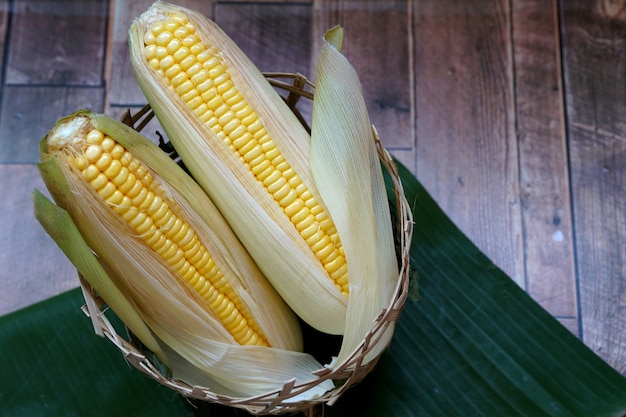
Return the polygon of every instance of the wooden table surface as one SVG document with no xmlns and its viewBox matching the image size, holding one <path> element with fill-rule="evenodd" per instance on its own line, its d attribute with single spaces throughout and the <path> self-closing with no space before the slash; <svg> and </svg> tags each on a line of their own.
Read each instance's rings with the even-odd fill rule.
<svg viewBox="0 0 626 417">
<path fill-rule="evenodd" d="M 360 75 L 370 112 L 387 148 L 415 173 L 454 221 L 498 265 L 543 306 L 618 371 L 626 375 L 626 8 L 625 0 L 383 0 L 185 1 L 180 3 L 204 12 L 219 23 L 263 71 L 299 72 L 311 77 L 322 32 L 338 23 L 346 27 L 345 52 Z M 85 107 L 117 117 L 125 108 L 137 108 L 145 103 L 131 71 L 127 55 L 127 30 L 132 19 L 150 5 L 153 0 L 90 0 L 86 1 L 4 0 L 0 2 L 0 175 L 0 288 L 0 314 L 5 314 L 77 286 L 76 272 L 32 217 L 31 189 L 44 187 L 35 167 L 38 141 L 59 117 Z"/>
</svg>

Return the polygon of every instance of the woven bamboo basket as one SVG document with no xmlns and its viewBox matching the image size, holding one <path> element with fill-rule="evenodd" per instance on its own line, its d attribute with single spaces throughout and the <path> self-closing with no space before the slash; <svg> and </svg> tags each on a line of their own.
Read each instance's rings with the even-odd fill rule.
<svg viewBox="0 0 626 417">
<path fill-rule="evenodd" d="M 311 381 L 299 384 L 295 380 L 286 381 L 281 389 L 246 398 L 237 398 L 212 392 L 210 388 L 190 385 L 183 381 L 170 379 L 164 373 L 159 365 L 153 362 L 151 353 L 146 351 L 129 333 L 124 337 L 119 335 L 105 315 L 106 305 L 85 280 L 78 276 L 85 300 L 82 310 L 91 320 L 96 334 L 110 340 L 120 351 L 126 361 L 141 372 L 185 397 L 242 409 L 256 415 L 275 415 L 287 413 L 302 412 L 307 416 L 322 416 L 324 405 L 333 405 L 345 391 L 360 381 L 373 370 L 380 356 L 365 364 L 364 358 L 379 342 L 386 329 L 397 321 L 407 298 L 409 288 L 410 260 L 409 252 L 413 228 L 412 212 L 404 194 L 401 182 L 393 159 L 385 148 L 373 127 L 379 159 L 393 182 L 395 213 L 391 214 L 395 223 L 394 234 L 399 265 L 399 274 L 393 296 L 387 307 L 381 310 L 372 327 L 360 344 L 344 361 L 330 368 L 324 367 L 315 372 Z M 266 78 L 282 95 L 289 106 L 308 129 L 305 120 L 296 107 L 300 98 L 313 99 L 314 85 L 301 74 L 265 73 Z M 121 120 L 140 132 L 154 115 L 148 105 L 134 115 L 126 111 Z M 327 380 L 333 380 L 334 388 L 320 397 L 305 401 L 295 401 L 290 399 Z"/>
</svg>

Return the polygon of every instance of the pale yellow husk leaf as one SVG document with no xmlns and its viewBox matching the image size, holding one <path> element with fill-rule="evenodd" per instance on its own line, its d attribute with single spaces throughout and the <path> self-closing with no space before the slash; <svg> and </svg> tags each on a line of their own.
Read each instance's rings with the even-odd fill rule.
<svg viewBox="0 0 626 417">
<path fill-rule="evenodd" d="M 139 314 L 161 344 L 162 351 L 177 353 L 166 357 L 174 375 L 192 375 L 229 395 L 249 396 L 278 389 L 289 379 L 296 378 L 300 383 L 316 378 L 310 373 L 322 366 L 310 355 L 286 349 L 302 349 L 298 325 L 287 308 L 259 272 L 254 263 L 248 261 L 245 251 L 211 202 L 197 185 L 157 147 L 131 129 L 103 116 L 86 112 L 68 120 L 82 131 L 88 126 L 96 127 L 117 140 L 150 169 L 155 178 L 160 178 L 165 189 L 176 201 L 190 224 L 207 247 L 218 265 L 229 278 L 231 285 L 250 310 L 274 347 L 254 348 L 237 345 L 232 337 L 208 310 L 202 307 L 203 300 L 185 285 L 175 285 L 176 280 L 166 263 L 137 238 L 125 223 L 113 216 L 105 204 L 95 203 L 92 189 L 63 160 L 62 153 L 52 152 L 41 155 L 45 163 L 55 163 L 62 172 L 68 192 L 56 196 L 54 190 L 59 187 L 50 183 L 49 188 L 58 204 L 68 211 L 88 244 L 97 255 L 112 281 L 137 306 Z M 306 394 L 313 398 L 331 388 L 332 384 L 323 384 Z M 59 129 L 50 133 L 52 137 L 60 131 L 69 135 L 75 126 L 69 126 L 66 119 Z"/>
<path fill-rule="evenodd" d="M 346 330 L 337 363 L 346 359 L 374 326 L 374 321 L 381 311 L 390 304 L 399 277 L 393 237 L 392 225 L 385 187 L 372 129 L 357 73 L 339 49 L 343 40 L 343 31 L 339 26 L 326 33 L 318 58 L 316 77 L 316 87 L 313 108 L 311 142 L 311 166 L 317 186 L 335 224 L 342 241 L 348 265 L 349 289 L 350 294 L 346 320 Z M 382 339 L 369 354 L 365 362 L 377 356 L 388 344 L 393 332 L 393 326 L 389 326 Z"/>
<path fill-rule="evenodd" d="M 319 330 L 333 334 L 343 334 L 347 309 L 347 300 L 329 278 L 302 238 L 278 206 L 228 147 L 186 107 L 183 101 L 162 85 L 159 75 L 148 66 L 142 51 L 144 33 L 152 22 L 162 18 L 170 12 L 184 12 L 196 28 L 197 33 L 205 44 L 220 48 L 220 56 L 231 70 L 230 74 L 240 92 L 258 113 L 278 148 L 312 194 L 319 196 L 309 162 L 309 135 L 297 119 L 251 61 L 217 25 L 199 13 L 161 2 L 157 2 L 133 23 L 129 32 L 130 57 L 138 82 L 166 133 L 194 177 L 215 203 L 265 275 L 283 298 L 302 319 Z"/>
</svg>

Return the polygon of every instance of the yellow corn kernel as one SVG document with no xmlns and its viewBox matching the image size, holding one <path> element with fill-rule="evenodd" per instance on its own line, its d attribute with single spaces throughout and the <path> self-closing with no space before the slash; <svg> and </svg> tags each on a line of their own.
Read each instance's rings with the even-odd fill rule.
<svg viewBox="0 0 626 417">
<path fill-rule="evenodd" d="M 133 231 L 142 240 L 164 260 L 180 279 L 186 281 L 206 302 L 207 307 L 211 309 L 239 344 L 246 345 L 269 345 L 262 331 L 212 259 L 206 248 L 198 238 L 193 229 L 175 210 L 176 204 L 172 202 L 150 170 L 137 160 L 112 138 L 95 129 L 87 135 L 88 146 L 83 147 L 79 146 L 67 150 L 74 158 L 75 167 L 95 191 L 109 206 Z"/>
<path fill-rule="evenodd" d="M 297 175 L 272 141 L 261 120 L 239 92 L 231 79 L 226 65 L 218 53 L 202 42 L 191 22 L 182 13 L 170 13 L 167 19 L 154 21 L 143 38 L 145 59 L 150 61 L 154 55 L 158 61 L 157 71 L 174 94 L 181 98 L 192 112 L 201 107 L 203 112 L 199 118 L 222 139 L 248 168 L 249 173 L 261 183 L 303 238 L 341 293 L 348 297 L 347 267 L 338 267 L 346 264 L 340 240 L 329 216 L 313 216 L 311 212 L 323 212 L 322 208 L 300 181 Z M 169 68 L 175 62 L 181 62 L 179 71 L 173 76 L 162 69 Z M 306 206 L 308 210 L 295 209 Z M 164 51 L 157 52 L 165 45 Z"/>
</svg>

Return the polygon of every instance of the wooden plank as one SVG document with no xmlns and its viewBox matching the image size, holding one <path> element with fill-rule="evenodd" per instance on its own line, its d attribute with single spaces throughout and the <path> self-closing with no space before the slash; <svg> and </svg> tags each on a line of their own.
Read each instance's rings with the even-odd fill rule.
<svg viewBox="0 0 626 417">
<path fill-rule="evenodd" d="M 520 171 L 520 193 L 525 251 L 526 288 L 530 295 L 555 316 L 572 318 L 571 322 L 576 325 L 578 316 L 569 183 L 567 146 L 564 124 L 562 79 L 561 75 L 557 1 L 553 0 L 550 7 L 542 0 L 517 0 L 512 3 L 517 122 Z"/>
<path fill-rule="evenodd" d="M 32 163 L 39 160 L 38 149 L 38 144 L 41 139 L 59 118 L 72 113 L 82 108 L 88 108 L 97 112 L 103 112 L 104 88 L 76 87 L 11 86 L 5 86 L 3 90 L 2 108 L 0 110 L 0 137 L 6 138 L 0 147 L 0 163 Z"/>
<path fill-rule="evenodd" d="M 277 4 L 261 3 L 229 3 L 217 5 L 216 10 L 215 20 L 220 26 L 250 58 L 261 71 L 278 72 L 299 72 L 305 74 L 309 70 L 311 49 L 312 9 L 309 4 L 297 4 L 281 3 Z"/>
<path fill-rule="evenodd" d="M 4 53 L 6 44 L 8 28 L 8 24 L 10 9 L 10 4 L 9 0 L 0 0 L 0 50 L 2 53 L 0 56 L 0 77 L 2 77 L 4 72 L 4 63 L 5 55 Z"/>
<path fill-rule="evenodd" d="M 107 53 L 107 68 L 106 73 L 109 86 L 106 109 L 110 106 L 141 106 L 147 102 L 135 78 L 130 62 L 128 48 L 128 31 L 133 21 L 153 4 L 155 0 L 142 0 L 138 1 L 122 0 L 112 0 L 110 7 L 111 20 L 109 24 L 109 47 Z M 212 1 L 192 0 L 183 0 L 175 3 L 179 5 L 198 11 L 209 17 L 213 16 L 214 5 Z"/>
<path fill-rule="evenodd" d="M 311 4 L 313 0 L 255 0 L 254 3 L 272 3 L 293 4 Z M 218 3 L 224 4 L 235 3 L 250 3 L 250 0 L 218 0 Z"/>
<path fill-rule="evenodd" d="M 41 84 L 101 86 L 103 81 L 103 73 L 107 4 L 106 0 L 75 1 L 36 1 L 24 0 L 15 2 L 11 31 L 6 76 L 6 84 Z"/>
<path fill-rule="evenodd" d="M 515 120 L 509 1 L 500 0 L 486 0 L 467 2 L 432 0 L 414 1 L 415 70 L 417 157 L 417 176 L 451 218 L 485 254 L 519 284 L 523 286 L 524 271 L 520 205 L 518 183 L 518 159 Z"/>
<path fill-rule="evenodd" d="M 626 208 L 626 81 L 625 77 L 626 59 L 626 10 L 621 2 L 573 0 L 562 6 L 562 30 L 573 200 L 582 323 L 583 341 L 621 373 L 626 373 L 626 313 Z"/>
<path fill-rule="evenodd" d="M 568 317 L 564 318 L 556 317 L 559 322 L 573 334 L 578 337 L 580 337 L 579 319 L 575 318 Z"/>
<path fill-rule="evenodd" d="M 107 114 L 110 105 L 138 105 L 145 104 L 146 100 L 143 95 L 136 80 L 130 63 L 128 45 L 128 31 L 133 20 L 149 7 L 154 2 L 150 0 L 131 1 L 119 0 L 112 0 L 110 4 L 109 40 L 107 52 L 106 75 L 108 86 L 106 102 Z"/>
<path fill-rule="evenodd" d="M 409 149 L 407 150 L 403 149 L 399 149 L 387 148 L 390 153 L 402 164 L 411 172 L 414 174 L 416 173 L 416 163 L 417 157 L 415 149 Z"/>
<path fill-rule="evenodd" d="M 315 24 L 313 41 L 314 53 L 318 52 L 322 37 L 326 31 L 336 25 L 342 25 L 345 31 L 344 48 L 343 52 L 358 72 L 363 88 L 366 101 L 372 122 L 376 125 L 385 146 L 394 149 L 405 149 L 412 150 L 415 146 L 414 126 L 412 81 L 412 49 L 410 43 L 410 21 L 409 2 L 405 0 L 394 0 L 390 1 L 372 0 L 361 2 L 338 0 L 314 0 Z"/>
<path fill-rule="evenodd" d="M 0 315 L 11 312 L 77 286 L 78 281 L 75 269 L 45 232 L 33 215 L 32 198 L 31 189 L 36 188 L 48 194 L 36 168 L 34 165 L 0 165 L 0 174 L 4 180 L 0 182 L 0 192 L 5 196 L 11 196 L 0 200 L 0 270 Z"/>
<path fill-rule="evenodd" d="M 247 55 L 260 70 L 266 72 L 276 72 L 301 73 L 310 78 L 308 72 L 310 68 L 311 50 L 312 8 L 310 4 L 266 3 L 221 3 L 216 6 L 215 20 L 220 26 Z M 298 107 L 308 121 L 310 120 L 311 104 L 309 100 L 301 100 Z"/>
</svg>

